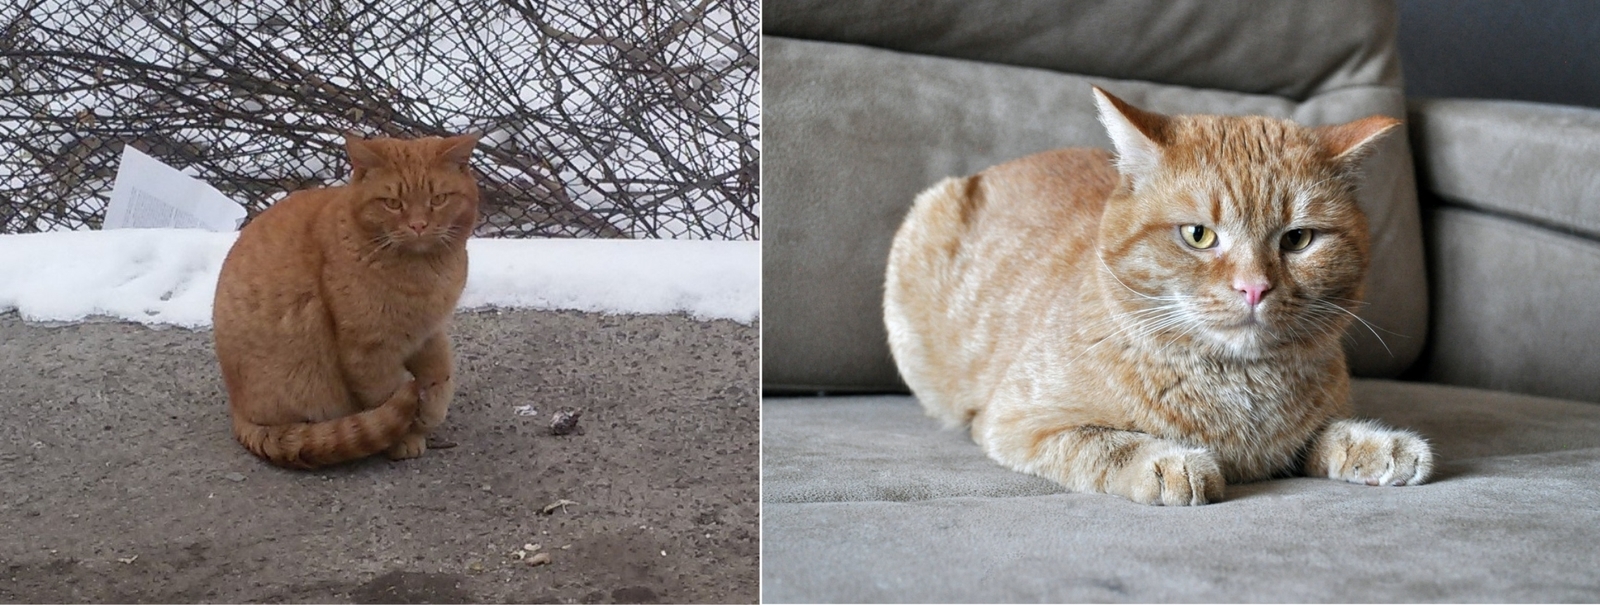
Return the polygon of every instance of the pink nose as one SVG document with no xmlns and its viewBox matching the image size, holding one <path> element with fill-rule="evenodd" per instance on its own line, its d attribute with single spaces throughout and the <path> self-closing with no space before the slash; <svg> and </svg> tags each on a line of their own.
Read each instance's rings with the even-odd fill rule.
<svg viewBox="0 0 1600 605">
<path fill-rule="evenodd" d="M 1240 291 L 1244 296 L 1249 306 L 1253 308 L 1257 306 L 1264 296 L 1266 292 L 1270 291 L 1271 285 L 1263 280 L 1242 280 L 1236 279 L 1233 284 L 1234 289 Z"/>
<path fill-rule="evenodd" d="M 428 227 L 428 223 L 424 221 L 414 221 L 409 223 L 409 226 L 415 233 L 420 234 Z"/>
</svg>

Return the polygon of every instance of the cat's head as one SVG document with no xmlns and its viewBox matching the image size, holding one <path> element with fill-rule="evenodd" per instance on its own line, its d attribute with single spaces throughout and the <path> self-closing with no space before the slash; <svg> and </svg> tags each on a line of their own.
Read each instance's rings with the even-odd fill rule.
<svg viewBox="0 0 1600 605">
<path fill-rule="evenodd" d="M 1116 148 L 1121 184 L 1106 206 L 1099 235 L 1100 285 L 1136 333 L 1183 342 L 1234 358 L 1254 358 L 1291 346 L 1326 346 L 1340 337 L 1355 315 L 1369 262 L 1368 224 L 1356 201 L 1360 160 L 1372 151 L 1376 141 L 1400 123 L 1390 117 L 1374 116 L 1339 125 L 1310 128 L 1270 117 L 1170 116 L 1144 111 L 1095 88 L 1101 118 Z"/>
<path fill-rule="evenodd" d="M 346 147 L 353 169 L 349 186 L 355 219 L 379 247 L 408 252 L 428 252 L 463 244 L 476 225 L 479 196 L 478 186 L 468 162 L 479 137 L 475 133 L 444 138 L 395 139 L 391 138 L 364 139 L 351 135 L 346 136 Z"/>
</svg>

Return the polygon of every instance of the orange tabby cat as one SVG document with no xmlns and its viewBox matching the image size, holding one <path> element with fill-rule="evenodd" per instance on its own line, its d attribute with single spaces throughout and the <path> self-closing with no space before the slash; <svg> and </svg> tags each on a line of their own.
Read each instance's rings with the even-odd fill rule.
<svg viewBox="0 0 1600 605">
<path fill-rule="evenodd" d="M 1358 162 L 1397 121 L 1379 115 L 1336 126 L 1309 128 L 1266 117 L 1168 116 L 1142 111 L 1096 88 L 1097 104 L 1118 154 L 1092 149 L 1064 149 L 1022 158 L 965 178 L 945 180 L 920 195 L 893 243 L 886 279 L 885 317 L 892 350 L 901 374 L 930 414 L 952 425 L 964 424 L 989 456 L 1012 469 L 1052 479 L 1073 490 L 1116 494 L 1146 504 L 1187 505 L 1219 500 L 1226 482 L 1252 481 L 1296 471 L 1372 485 L 1412 485 L 1427 479 L 1433 463 L 1429 445 L 1415 434 L 1351 418 L 1348 371 L 1340 341 L 1358 303 L 1369 260 L 1368 226 L 1355 200 Z"/>
<path fill-rule="evenodd" d="M 222 266 L 213 309 L 215 344 L 229 398 L 235 436 L 251 452 L 279 466 L 311 469 L 384 452 L 396 460 L 423 454 L 426 434 L 444 421 L 453 391 L 453 362 L 446 326 L 467 278 L 466 240 L 477 220 L 478 188 L 467 162 L 478 135 L 408 140 L 346 138 L 346 146 L 354 170 L 349 185 L 296 192 L 264 211 L 243 229 Z"/>
</svg>

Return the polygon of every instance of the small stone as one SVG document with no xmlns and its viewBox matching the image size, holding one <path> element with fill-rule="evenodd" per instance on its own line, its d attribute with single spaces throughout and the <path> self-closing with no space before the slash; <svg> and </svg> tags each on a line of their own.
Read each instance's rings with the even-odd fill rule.
<svg viewBox="0 0 1600 605">
<path fill-rule="evenodd" d="M 235 482 L 240 482 L 245 481 L 246 477 L 242 474 L 237 472 L 231 472 L 222 476 L 227 480 Z"/>
<path fill-rule="evenodd" d="M 533 555 L 533 556 L 527 559 L 527 563 L 531 566 L 539 566 L 551 563 L 551 556 L 547 553 L 542 552 Z"/>
<path fill-rule="evenodd" d="M 476 573 L 480 573 L 484 571 L 484 565 L 480 561 L 474 560 L 469 563 L 467 567 L 469 572 Z"/>
<path fill-rule="evenodd" d="M 489 484 L 485 484 L 481 486 L 481 491 L 488 492 L 492 492 L 492 488 Z"/>
<path fill-rule="evenodd" d="M 550 431 L 552 435 L 562 436 L 577 433 L 581 433 L 578 422 L 582 414 L 582 410 L 571 408 L 563 408 L 554 414 L 552 420 L 550 427 Z"/>
</svg>

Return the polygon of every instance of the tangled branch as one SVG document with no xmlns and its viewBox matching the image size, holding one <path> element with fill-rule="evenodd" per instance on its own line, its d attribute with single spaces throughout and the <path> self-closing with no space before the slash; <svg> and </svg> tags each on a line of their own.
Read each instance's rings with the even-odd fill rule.
<svg viewBox="0 0 1600 605">
<path fill-rule="evenodd" d="M 209 182 L 257 213 L 290 190 L 337 183 L 345 171 L 340 133 L 411 136 L 480 130 L 479 162 L 485 218 L 478 235 L 507 236 L 755 239 L 759 229 L 758 8 L 754 0 L 562 0 L 274 0 L 241 4 L 222 0 L 27 0 L 0 8 L 0 233 L 99 227 L 120 150 L 128 144 Z"/>
</svg>

